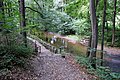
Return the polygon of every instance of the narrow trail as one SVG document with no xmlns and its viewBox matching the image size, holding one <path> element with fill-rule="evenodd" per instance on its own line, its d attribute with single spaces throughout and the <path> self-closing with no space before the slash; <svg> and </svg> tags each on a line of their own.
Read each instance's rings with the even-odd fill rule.
<svg viewBox="0 0 120 80">
<path fill-rule="evenodd" d="M 55 54 L 51 52 L 48 50 L 37 41 L 36 40 L 37 46 L 41 46 L 41 53 L 40 53 L 34 58 L 33 59 L 31 63 L 31 65 L 32 65 L 34 69 L 34 73 L 37 75 L 37 79 L 35 80 L 92 80 L 88 77 L 90 76 L 84 73 L 84 72 L 79 70 L 75 65 L 69 63 L 71 62 L 65 58 L 62 58 L 60 54 Z M 34 42 L 35 42 L 35 40 L 31 38 L 28 37 L 28 39 Z"/>
</svg>

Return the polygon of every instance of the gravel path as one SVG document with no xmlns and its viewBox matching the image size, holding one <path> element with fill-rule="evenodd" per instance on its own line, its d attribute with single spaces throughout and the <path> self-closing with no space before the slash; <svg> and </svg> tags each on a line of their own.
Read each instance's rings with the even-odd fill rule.
<svg viewBox="0 0 120 80">
<path fill-rule="evenodd" d="M 74 66 L 76 65 L 70 64 L 68 60 L 65 59 L 67 58 L 62 58 L 60 54 L 55 54 L 46 49 L 46 48 L 36 41 L 39 47 L 40 45 L 41 47 L 41 51 L 42 49 L 41 53 L 39 53 L 37 57 L 33 58 L 32 63 L 33 68 L 34 66 L 34 72 L 37 76 L 37 80 L 92 80 L 88 78 L 90 77 L 82 71 L 81 71 L 76 67 Z"/>
</svg>

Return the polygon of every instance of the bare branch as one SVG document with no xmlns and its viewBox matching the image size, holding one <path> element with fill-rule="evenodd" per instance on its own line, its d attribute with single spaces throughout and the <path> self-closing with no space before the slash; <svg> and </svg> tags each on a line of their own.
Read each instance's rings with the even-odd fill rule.
<svg viewBox="0 0 120 80">
<path fill-rule="evenodd" d="M 39 4 L 36 0 L 34 0 L 38 6 L 40 10 L 42 10 L 41 6 Z"/>
<path fill-rule="evenodd" d="M 35 12 L 36 12 L 41 15 L 42 19 L 43 18 L 43 14 L 42 13 L 38 11 L 33 9 L 34 8 L 28 7 L 24 7 L 27 8 Z"/>
</svg>

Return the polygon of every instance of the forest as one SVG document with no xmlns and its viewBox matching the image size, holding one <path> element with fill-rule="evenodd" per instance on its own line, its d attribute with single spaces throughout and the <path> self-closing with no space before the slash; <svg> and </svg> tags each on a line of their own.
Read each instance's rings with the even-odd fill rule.
<svg viewBox="0 0 120 80">
<path fill-rule="evenodd" d="M 120 4 L 120 0 L 0 0 L 0 80 L 120 80 Z"/>
</svg>

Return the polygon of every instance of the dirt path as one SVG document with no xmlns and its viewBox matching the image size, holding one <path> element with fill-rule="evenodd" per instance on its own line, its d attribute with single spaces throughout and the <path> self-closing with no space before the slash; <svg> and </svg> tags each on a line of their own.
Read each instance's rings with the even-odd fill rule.
<svg viewBox="0 0 120 80">
<path fill-rule="evenodd" d="M 48 50 L 38 42 L 36 40 L 37 45 L 40 46 L 41 46 L 41 51 L 40 55 L 39 53 L 37 57 L 33 58 L 32 63 L 33 68 L 34 66 L 34 72 L 37 76 L 37 78 L 35 79 L 40 80 L 92 80 L 88 77 L 90 76 L 86 74 L 82 71 L 80 71 L 77 67 L 76 68 L 74 64 L 70 64 L 69 60 L 66 60 L 66 58 L 62 58 L 60 54 L 55 54 L 51 52 Z M 31 40 L 34 42 L 36 41 L 30 38 L 28 39 Z"/>
</svg>

